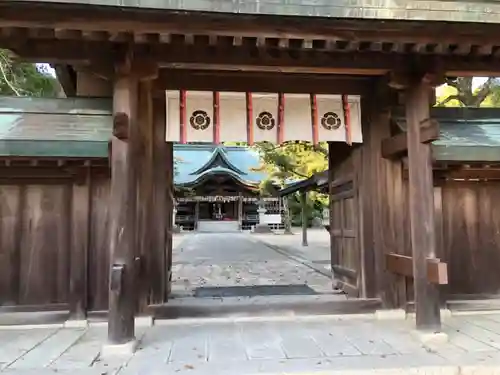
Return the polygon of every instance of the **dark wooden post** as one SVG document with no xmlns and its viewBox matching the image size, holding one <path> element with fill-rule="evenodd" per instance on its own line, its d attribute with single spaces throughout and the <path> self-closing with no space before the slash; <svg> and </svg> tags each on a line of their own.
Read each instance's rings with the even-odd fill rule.
<svg viewBox="0 0 500 375">
<path fill-rule="evenodd" d="M 76 182 L 72 185 L 72 190 L 71 251 L 70 278 L 70 318 L 74 320 L 82 320 L 86 319 L 87 311 L 87 286 L 88 282 L 87 277 L 89 238 L 90 212 L 90 203 L 91 181 L 90 168 L 86 168 L 85 173 L 86 177 L 82 184 L 81 180 Z"/>
<path fill-rule="evenodd" d="M 111 184 L 110 231 L 110 278 L 108 339 L 111 344 L 123 344 L 134 340 L 134 318 L 136 305 L 135 276 L 134 264 L 136 240 L 136 212 L 137 174 L 138 140 L 137 106 L 138 90 L 138 79 L 129 73 L 123 72 L 114 80 L 114 129 L 112 139 L 111 168 L 112 172 Z"/>
<path fill-rule="evenodd" d="M 154 230 L 152 213 L 153 205 L 153 191 L 154 177 L 153 165 L 154 141 L 152 82 L 148 80 L 139 83 L 138 109 L 138 113 L 140 152 L 140 168 L 138 168 L 137 220 L 137 238 L 138 252 L 136 260 L 136 264 L 138 275 L 137 285 L 138 293 L 139 311 L 145 311 L 149 303 L 149 296 L 153 283 L 157 282 L 158 275 L 154 273 L 153 254 L 154 250 L 152 247 L 153 243 L 152 239 Z"/>
<path fill-rule="evenodd" d="M 167 238 L 166 258 L 167 270 L 167 296 L 169 295 L 171 290 L 172 266 L 173 234 L 175 223 L 173 220 L 173 210 L 175 202 L 174 187 L 174 159 L 173 142 L 166 142 L 166 166 L 167 170 L 166 177 L 166 182 L 168 195 L 167 200 Z"/>
<path fill-rule="evenodd" d="M 153 190 L 152 195 L 153 199 L 152 210 L 152 230 L 150 262 L 151 266 L 151 303 L 156 304 L 161 303 L 166 301 L 167 291 L 167 240 L 168 236 L 167 231 L 168 213 L 167 204 L 168 198 L 167 171 L 169 167 L 167 163 L 166 122 L 166 100 L 165 93 L 163 90 L 162 93 L 153 99 Z"/>
<path fill-rule="evenodd" d="M 410 231 L 412 250 L 415 297 L 416 321 L 417 330 L 439 331 L 441 327 L 439 293 L 437 287 L 429 282 L 427 276 L 427 258 L 435 258 L 436 243 L 433 192 L 433 182 L 430 144 L 422 144 L 420 129 L 429 119 L 430 114 L 429 107 L 429 97 L 431 93 L 431 86 L 423 80 L 408 87 L 405 94 L 406 107 L 409 177 L 409 201 Z"/>
<path fill-rule="evenodd" d="M 307 193 L 306 191 L 302 191 L 300 192 L 301 202 L 301 210 L 302 232 L 302 246 L 308 246 L 307 231 L 308 220 L 307 213 Z"/>
</svg>

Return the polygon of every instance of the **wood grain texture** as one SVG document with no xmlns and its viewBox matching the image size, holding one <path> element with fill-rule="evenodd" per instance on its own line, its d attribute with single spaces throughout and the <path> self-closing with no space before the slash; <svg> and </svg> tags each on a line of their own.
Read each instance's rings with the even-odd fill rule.
<svg viewBox="0 0 500 375">
<path fill-rule="evenodd" d="M 138 177 L 137 220 L 137 238 L 138 248 L 135 255 L 138 259 L 136 264 L 137 268 L 137 286 L 138 307 L 139 311 L 144 311 L 149 302 L 149 293 L 151 288 L 150 281 L 151 273 L 153 266 L 151 262 L 152 243 L 152 239 L 154 232 L 154 226 L 152 213 L 153 201 L 153 185 L 155 172 L 154 167 L 154 135 L 153 112 L 152 81 L 139 82 L 138 110 L 139 138 L 137 141 L 140 142 L 140 154 L 136 156 L 139 160 Z"/>
<path fill-rule="evenodd" d="M 173 228 L 176 224 L 173 220 L 173 212 L 175 203 L 174 200 L 174 172 L 175 172 L 173 144 L 172 142 L 166 142 L 166 182 L 168 195 L 166 202 L 166 229 L 167 236 L 166 259 L 167 268 L 166 293 L 165 299 L 167 299 L 171 291 L 172 269 L 173 234 Z"/>
<path fill-rule="evenodd" d="M 92 176 L 90 218 L 90 236 L 89 240 L 90 244 L 88 266 L 88 310 L 108 310 L 108 288 L 110 260 L 109 243 L 110 219 L 110 204 L 111 200 L 110 195 L 110 177 L 94 174 Z"/>
<path fill-rule="evenodd" d="M 150 303 L 154 304 L 166 302 L 167 292 L 167 260 L 168 230 L 167 226 L 169 213 L 167 207 L 168 198 L 169 200 L 167 181 L 167 172 L 169 168 L 167 157 L 167 143 L 165 142 L 166 132 L 166 101 L 165 94 L 163 94 L 153 100 L 153 189 L 152 222 L 151 224 L 154 229 L 152 235 L 152 245 L 150 250 L 149 261 L 151 297 Z"/>
<path fill-rule="evenodd" d="M 453 295 L 457 294 L 468 295 L 481 294 L 500 295 L 500 275 L 494 270 L 500 259 L 500 209 L 498 205 L 500 182 L 473 182 L 455 183 L 451 182 L 442 185 L 443 249 L 442 259 L 449 263 L 449 279 L 448 294 Z"/>
<path fill-rule="evenodd" d="M 24 186 L 8 185 L 0 186 L 0 212 L 1 216 L 0 237 L 1 244 L 0 251 L 0 303 L 10 305 L 19 303 L 20 270 L 21 266 L 20 251 L 20 243 L 22 232 L 22 216 L 24 208 L 25 194 L 25 190 Z"/>
<path fill-rule="evenodd" d="M 360 187 L 362 227 L 362 250 L 363 278 L 367 297 L 377 297 L 381 298 L 385 307 L 392 308 L 406 303 L 406 290 L 404 278 L 387 272 L 385 268 L 385 254 L 390 252 L 402 253 L 404 240 L 404 215 L 402 211 L 404 207 L 403 182 L 400 162 L 384 159 L 382 155 L 382 140 L 391 136 L 390 115 L 391 93 L 385 89 L 377 94 L 377 101 L 370 99 L 374 96 L 363 98 L 363 105 L 365 109 L 363 115 L 363 125 L 364 143 L 360 148 L 362 153 L 360 167 Z"/>
<path fill-rule="evenodd" d="M 127 113 L 130 119 L 129 139 L 128 144 L 115 137 L 112 138 L 111 182 L 110 207 L 110 253 L 111 258 L 108 338 L 111 343 L 120 344 L 128 341 L 134 338 L 134 320 L 137 299 L 136 290 L 136 271 L 134 261 L 137 251 L 136 229 L 137 221 L 137 188 L 138 166 L 140 151 L 140 144 L 139 125 L 137 119 L 138 80 L 130 75 L 126 75 L 118 78 L 114 83 L 114 112 L 120 112 Z M 110 291 L 113 285 L 112 280 L 116 281 L 116 290 Z"/>
<path fill-rule="evenodd" d="M 86 318 L 88 291 L 88 281 L 87 277 L 90 229 L 90 197 L 91 189 L 90 168 L 86 172 L 85 184 L 78 184 L 74 183 L 72 186 L 71 207 L 71 242 L 70 247 L 71 251 L 70 262 L 70 283 L 69 287 L 70 295 L 70 312 L 72 318 L 80 320 Z"/>
<path fill-rule="evenodd" d="M 436 242 L 434 212 L 434 199 L 430 145 L 421 143 L 421 124 L 429 118 L 429 96 L 431 88 L 423 81 L 409 88 L 406 92 L 406 107 L 408 150 L 409 178 L 409 203 L 410 233 L 412 250 L 415 299 L 417 329 L 424 330 L 437 331 L 441 329 L 439 294 L 438 288 L 427 280 L 427 258 L 436 258 Z"/>
<path fill-rule="evenodd" d="M 340 288 L 351 297 L 356 297 L 360 296 L 361 276 L 362 269 L 359 237 L 360 231 L 359 223 L 358 188 L 357 180 L 356 167 L 359 157 L 357 149 L 348 156 L 338 151 L 338 144 L 329 142 L 329 149 L 330 155 L 329 166 L 333 172 L 329 177 L 330 219 L 331 260 L 336 286 Z"/>
</svg>

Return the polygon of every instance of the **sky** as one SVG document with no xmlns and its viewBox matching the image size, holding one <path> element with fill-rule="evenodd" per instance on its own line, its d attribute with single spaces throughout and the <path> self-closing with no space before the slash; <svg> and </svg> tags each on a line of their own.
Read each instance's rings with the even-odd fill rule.
<svg viewBox="0 0 500 375">
<path fill-rule="evenodd" d="M 39 67 L 48 72 L 54 77 L 56 76 L 55 71 L 50 65 L 50 64 L 41 63 L 39 64 L 35 64 Z"/>
</svg>

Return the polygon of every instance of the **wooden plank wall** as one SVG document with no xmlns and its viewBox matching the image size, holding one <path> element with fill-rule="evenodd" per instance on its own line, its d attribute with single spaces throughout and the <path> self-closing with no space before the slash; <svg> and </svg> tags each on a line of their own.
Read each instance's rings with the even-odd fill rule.
<svg viewBox="0 0 500 375">
<path fill-rule="evenodd" d="M 500 275 L 495 269 L 500 260 L 500 181 L 479 181 L 475 182 L 455 181 L 435 181 L 434 198 L 436 225 L 436 256 L 448 264 L 448 285 L 440 286 L 442 301 L 452 299 L 459 295 L 460 299 L 475 298 L 486 295 L 490 298 L 495 295 L 500 296 Z M 406 279 L 407 302 L 413 301 L 413 281 L 410 277 Z M 408 236 L 405 236 L 404 255 L 411 255 L 411 246 Z M 405 216 L 408 211 L 407 199 L 408 189 L 408 180 L 404 184 L 406 202 L 404 206 Z M 409 233 L 409 223 L 405 222 L 405 232 Z"/>
<path fill-rule="evenodd" d="M 447 290 L 448 294 L 490 294 L 500 295 L 500 274 L 497 270 L 500 259 L 500 182 L 496 181 L 467 182 L 457 181 L 450 181 L 440 185 L 442 200 L 442 249 L 437 253 L 448 263 L 449 283 Z"/>
<path fill-rule="evenodd" d="M 73 306 L 73 310 L 103 310 L 107 308 L 108 298 L 108 266 L 109 262 L 108 223 L 109 176 L 98 171 L 92 171 L 91 177 L 78 182 L 70 178 L 63 178 L 50 181 L 46 179 L 23 181 L 0 185 L 0 306 L 32 305 L 34 310 L 41 307 L 54 306 L 61 308 Z"/>
<path fill-rule="evenodd" d="M 91 187 L 90 221 L 89 254 L 88 258 L 89 268 L 88 272 L 89 278 L 89 286 L 88 301 L 89 311 L 102 310 L 107 310 L 108 304 L 109 255 L 109 217 L 110 201 L 109 197 L 110 191 L 110 179 L 106 176 L 93 176 Z"/>
<path fill-rule="evenodd" d="M 382 157 L 382 152 L 381 148 L 382 140 L 393 135 L 390 118 L 391 98 L 384 93 L 380 93 L 376 95 L 364 97 L 362 104 L 364 108 L 362 122 L 364 143 L 359 146 L 360 159 L 357 165 L 358 174 L 360 242 L 363 296 L 373 298 L 380 298 L 385 308 L 393 308 L 405 305 L 407 300 L 405 281 L 403 277 L 393 274 L 387 270 L 385 264 L 386 254 L 391 253 L 406 255 L 405 242 L 410 233 L 404 228 L 409 227 L 406 222 L 407 215 L 404 211 L 405 201 L 402 174 L 402 162 L 395 160 L 388 160 Z"/>
<path fill-rule="evenodd" d="M 0 259 L 1 289 L 0 296 L 2 304 L 35 305 L 47 305 L 64 303 L 68 302 L 69 268 L 69 224 L 71 184 L 67 183 L 55 185 L 30 184 L 26 185 L 0 185 L 0 234 L 1 238 Z"/>
</svg>

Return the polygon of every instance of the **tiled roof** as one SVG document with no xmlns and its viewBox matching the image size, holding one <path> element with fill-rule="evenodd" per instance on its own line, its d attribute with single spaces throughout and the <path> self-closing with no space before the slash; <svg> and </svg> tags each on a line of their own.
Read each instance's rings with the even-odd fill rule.
<svg viewBox="0 0 500 375">
<path fill-rule="evenodd" d="M 439 122 L 440 132 L 440 139 L 433 142 L 433 146 L 432 150 L 434 159 L 440 161 L 462 161 L 466 162 L 481 161 L 485 162 L 494 161 L 500 161 L 500 109 L 494 108 L 433 108 L 431 111 L 431 117 Z M 398 116 L 397 121 L 400 127 L 404 130 L 406 129 L 406 123 L 403 117 Z"/>
<path fill-rule="evenodd" d="M 174 147 L 174 156 L 176 160 L 178 171 L 176 178 L 176 183 L 188 185 L 199 181 L 208 174 L 225 174 L 230 175 L 241 182 L 247 184 L 257 184 L 265 178 L 266 174 L 256 170 L 260 165 L 260 159 L 258 153 L 251 149 L 246 147 L 225 146 L 203 145 L 198 144 L 194 145 L 186 144 L 188 145 L 176 144 Z"/>
<path fill-rule="evenodd" d="M 51 157 L 94 158 L 106 158 L 108 154 L 108 142 L 111 136 L 111 101 L 107 99 L 41 99 L 5 97 L 0 99 L 0 156 Z M 174 144 L 174 157 L 177 163 L 177 172 L 174 183 L 189 185 L 212 173 L 229 174 L 244 184 L 257 184 L 265 178 L 265 173 L 254 170 L 260 166 L 259 156 L 254 150 L 244 147 L 217 146 L 206 144 L 186 145 Z"/>
</svg>

